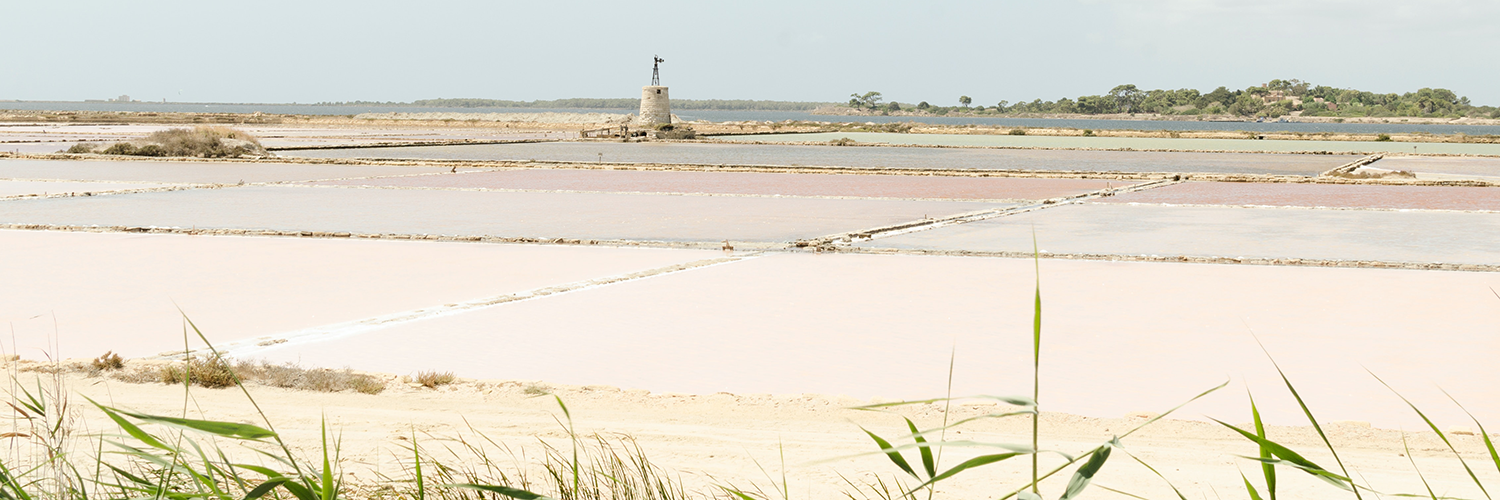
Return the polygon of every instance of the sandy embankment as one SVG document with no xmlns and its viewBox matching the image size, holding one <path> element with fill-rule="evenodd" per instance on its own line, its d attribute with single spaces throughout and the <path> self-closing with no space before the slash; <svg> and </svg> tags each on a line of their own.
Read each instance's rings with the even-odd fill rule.
<svg viewBox="0 0 1500 500">
<path fill-rule="evenodd" d="M 402 449 L 414 431 L 433 459 L 454 465 L 473 458 L 445 454 L 454 438 L 474 439 L 476 430 L 530 458 L 511 461 L 535 469 L 542 450 L 539 440 L 556 445 L 566 443 L 555 402 L 540 393 L 553 392 L 568 404 L 580 433 L 634 438 L 650 460 L 678 474 L 691 492 L 712 493 L 712 484 L 758 485 L 770 492 L 770 484 L 760 467 L 779 480 L 782 452 L 794 498 L 839 498 L 849 489 L 840 476 L 862 484 L 898 472 L 880 455 L 843 458 L 876 450 L 859 429 L 861 425 L 888 437 L 899 435 L 903 415 L 925 428 L 941 425 L 944 408 L 925 404 L 886 414 L 850 410 L 868 402 L 845 397 L 812 395 L 660 394 L 602 386 L 556 386 L 534 381 L 459 380 L 458 384 L 429 389 L 384 374 L 388 389 L 379 395 L 308 392 L 252 385 L 249 390 L 296 452 L 310 456 L 317 452 L 318 426 L 324 417 L 342 438 L 342 467 L 350 482 L 376 484 L 377 473 L 396 474 L 407 457 Z M 1166 419 L 1123 440 L 1127 450 L 1157 468 L 1190 497 L 1242 494 L 1241 471 L 1256 478 L 1259 467 L 1234 455 L 1253 455 L 1256 448 L 1214 423 Z M 1387 492 L 1418 492 L 1422 487 L 1402 449 L 1400 432 L 1368 428 L 1368 423 L 1324 423 L 1343 460 L 1373 486 Z M 138 384 L 73 373 L 63 377 L 67 392 L 148 414 L 177 415 L 183 411 L 183 387 L 152 383 Z M 1147 414 L 1113 418 L 1088 418 L 1047 412 L 1042 418 L 1043 447 L 1077 454 L 1145 422 Z M 1433 433 L 1408 432 L 1412 454 L 1433 486 L 1448 495 L 1472 496 L 1473 484 Z M 978 469 L 941 487 L 939 498 L 993 497 L 1012 490 L 1030 473 L 1023 462 Z M 237 389 L 192 389 L 189 417 L 257 423 L 261 420 Z M 1154 498 L 1172 496 L 1170 489 L 1150 472 L 1118 452 L 1095 483 Z M 1029 419 L 981 420 L 955 430 L 948 439 L 1011 443 L 1029 442 Z M 1322 444 L 1309 427 L 1270 427 L 1269 436 L 1326 466 L 1335 467 Z M 1288 468 L 1281 475 L 1282 498 L 1321 498 L 1341 492 Z M 102 414 L 74 396 L 79 434 L 116 431 Z M 1468 460 L 1486 460 L 1479 436 L 1450 436 Z M 950 409 L 952 420 L 1002 410 L 993 404 L 967 404 Z M 983 450 L 951 448 L 942 462 L 950 465 Z M 1065 476 L 1047 482 L 1044 491 L 1061 492 Z M 1500 480 L 1493 470 L 1476 466 L 1482 481 Z M 35 373 L 22 373 L 16 379 L 30 388 Z M 1091 498 L 1117 497 L 1105 490 L 1093 490 Z M 1056 455 L 1047 455 L 1043 464 L 1061 464 Z"/>
</svg>

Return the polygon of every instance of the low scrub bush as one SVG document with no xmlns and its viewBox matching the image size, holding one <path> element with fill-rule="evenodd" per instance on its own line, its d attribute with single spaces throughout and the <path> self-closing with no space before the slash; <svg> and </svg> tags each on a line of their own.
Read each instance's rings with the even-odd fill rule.
<svg viewBox="0 0 1500 500">
<path fill-rule="evenodd" d="M 83 142 L 74 145 L 63 151 L 64 153 L 81 154 L 94 153 L 99 146 L 93 143 Z"/>
<path fill-rule="evenodd" d="M 456 379 L 453 373 L 449 372 L 426 371 L 422 371 L 417 373 L 413 380 L 417 383 L 424 387 L 431 388 L 435 388 L 442 385 L 447 385 L 453 383 Z"/>
<path fill-rule="evenodd" d="M 1008 133 L 1008 135 L 1018 136 L 1022 136 L 1027 135 L 1026 130 L 1017 128 L 1018 129 L 1011 129 Z"/>
<path fill-rule="evenodd" d="M 125 365 L 123 358 L 119 355 L 108 350 L 106 353 L 91 361 L 91 367 L 98 371 L 111 371 L 123 369 Z"/>
<path fill-rule="evenodd" d="M 659 139 L 677 140 L 688 139 L 696 139 L 696 131 L 689 126 L 677 124 L 664 124 L 657 126 L 655 137 Z"/>
<path fill-rule="evenodd" d="M 168 384 L 178 384 L 189 383 L 208 388 L 224 388 L 236 385 L 235 375 L 229 363 L 218 356 L 213 356 L 206 358 L 190 358 L 184 363 L 165 366 L 159 369 L 160 382 Z"/>
<path fill-rule="evenodd" d="M 205 158 L 255 156 L 268 154 L 256 138 L 246 133 L 231 128 L 200 126 L 192 129 L 178 128 L 153 132 L 141 141 L 116 143 L 98 152 L 104 154 L 142 156 L 204 157 Z M 91 145 L 85 147 L 81 144 L 67 150 L 73 153 L 93 153 L 97 148 Z"/>
</svg>

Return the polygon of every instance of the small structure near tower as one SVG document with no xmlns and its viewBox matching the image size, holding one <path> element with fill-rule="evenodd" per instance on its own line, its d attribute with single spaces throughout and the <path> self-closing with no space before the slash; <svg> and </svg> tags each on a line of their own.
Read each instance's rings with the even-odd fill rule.
<svg viewBox="0 0 1500 500">
<path fill-rule="evenodd" d="M 660 85 L 659 72 L 659 64 L 665 61 L 659 57 L 654 56 L 653 73 L 651 85 L 643 87 L 638 118 L 638 122 L 643 125 L 653 126 L 660 125 L 667 125 L 671 123 L 671 117 L 668 91 L 668 87 Z"/>
</svg>

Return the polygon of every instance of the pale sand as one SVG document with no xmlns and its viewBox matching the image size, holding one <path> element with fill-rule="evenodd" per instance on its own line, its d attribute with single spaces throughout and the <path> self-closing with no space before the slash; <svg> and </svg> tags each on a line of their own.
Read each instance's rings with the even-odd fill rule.
<svg viewBox="0 0 1500 500">
<path fill-rule="evenodd" d="M 291 342 L 253 353 L 274 360 L 402 373 L 439 368 L 479 378 L 528 379 L 688 393 L 820 393 L 866 398 L 927 398 L 943 394 L 950 352 L 956 351 L 956 394 L 1017 394 L 1030 392 L 1031 312 L 1035 271 L 1029 259 L 860 255 L 773 254 L 737 262 L 429 320 L 322 341 Z M 1231 388 L 1188 407 L 1182 417 L 1239 419 L 1248 414 L 1243 389 L 1253 388 L 1269 422 L 1292 425 L 1303 419 L 1251 334 L 1258 334 L 1323 419 L 1368 421 L 1385 428 L 1419 428 L 1422 422 L 1363 370 L 1368 366 L 1425 408 L 1442 427 L 1469 423 L 1433 386 L 1445 388 L 1483 419 L 1500 423 L 1500 401 L 1494 397 L 1492 361 L 1500 349 L 1494 334 L 1500 322 L 1500 301 L 1488 288 L 1500 288 L 1500 274 L 1360 269 L 1042 260 L 1041 267 L 1045 311 L 1042 384 L 1049 410 L 1099 417 L 1164 410 L 1213 385 L 1231 380 Z"/>
<path fill-rule="evenodd" d="M 609 387 L 554 387 L 554 392 L 568 403 L 580 434 L 632 435 L 651 461 L 679 474 L 691 491 L 714 497 L 713 482 L 772 489 L 766 474 L 781 480 L 783 452 L 792 498 L 839 499 L 847 489 L 840 475 L 860 484 L 899 473 L 881 456 L 838 458 L 877 450 L 857 424 L 889 437 L 904 432 L 899 416 L 847 410 L 858 400 L 810 395 L 678 395 L 620 391 Z M 377 471 L 397 475 L 402 462 L 409 462 L 406 437 L 416 433 L 430 459 L 455 464 L 444 451 L 445 439 L 463 435 L 474 441 L 471 427 L 531 458 L 541 454 L 538 438 L 568 450 L 552 399 L 524 394 L 524 382 L 467 382 L 437 390 L 413 388 L 395 381 L 380 395 L 313 393 L 252 386 L 251 391 L 297 454 L 316 458 L 319 423 L 325 418 L 341 441 L 341 464 L 351 482 L 371 482 Z M 1255 455 L 1255 446 L 1213 424 L 1168 419 L 1124 440 L 1127 449 L 1159 470 L 1190 498 L 1244 498 L 1241 471 L 1259 485 L 1259 466 L 1235 455 Z M 1352 425 L 1324 423 L 1343 460 L 1371 485 L 1386 492 L 1421 493 L 1422 485 L 1401 453 L 1400 433 Z M 148 413 L 179 416 L 184 408 L 182 387 L 155 384 L 141 385 L 69 375 L 67 388 L 105 403 Z M 1141 418 L 1092 419 L 1047 412 L 1042 421 L 1042 447 L 1078 454 L 1145 421 Z M 1414 457 L 1428 480 L 1441 494 L 1475 499 L 1480 495 L 1451 456 L 1431 433 L 1409 433 Z M 981 468 L 944 483 L 936 498 L 994 498 L 1019 486 L 1030 473 L 1025 460 Z M 1156 499 L 1176 496 L 1156 476 L 1117 450 L 1093 483 Z M 190 417 L 243 422 L 261 422 L 238 390 L 194 389 Z M 1019 418 L 1003 421 L 980 421 L 963 427 L 948 438 L 1011 443 L 1029 442 L 1030 421 Z M 1269 436 L 1327 467 L 1337 467 L 1310 428 L 1269 427 Z M 1347 494 L 1289 468 L 1279 474 L 1281 499 L 1339 498 Z M 1452 436 L 1482 480 L 1492 484 L 1500 478 L 1488 465 L 1478 436 Z M 77 397 L 72 398 L 88 432 L 117 432 L 99 413 Z M 940 425 L 943 416 L 938 406 L 901 411 L 924 428 Z M 1068 478 L 1065 473 L 1043 484 L 1046 498 L 1059 496 Z M 977 451 L 952 447 L 941 460 L 950 467 Z M 977 415 L 995 407 L 959 407 L 952 411 L 953 419 Z M 1084 498 L 1125 498 L 1096 487 L 1086 493 Z M 236 446 L 225 444 L 226 451 L 255 461 Z M 1043 467 L 1060 463 L 1056 455 L 1043 455 Z M 507 466 L 510 456 L 491 450 Z M 1239 424 L 1249 420 L 1243 415 L 1228 420 Z"/>
<path fill-rule="evenodd" d="M 47 232 L 0 230 L 0 277 L 0 323 L 15 327 L 15 344 L 7 335 L 4 347 L 29 359 L 40 358 L 44 349 L 54 357 L 92 357 L 110 349 L 129 357 L 148 356 L 183 347 L 183 328 L 178 307 L 218 342 L 295 330 L 648 269 L 717 256 L 717 252 L 554 246 L 446 244 L 394 241 Z"/>
</svg>

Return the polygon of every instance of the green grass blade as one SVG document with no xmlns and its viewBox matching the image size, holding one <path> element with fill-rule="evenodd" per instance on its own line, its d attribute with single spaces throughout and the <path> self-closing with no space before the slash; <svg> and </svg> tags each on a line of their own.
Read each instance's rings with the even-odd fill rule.
<svg viewBox="0 0 1500 500">
<path fill-rule="evenodd" d="M 912 433 L 913 440 L 917 443 L 924 469 L 929 479 L 935 477 L 936 473 L 936 466 L 932 450 L 927 441 L 921 434 L 913 422 L 909 419 L 904 419 Z"/>
<path fill-rule="evenodd" d="M 1042 337 L 1042 297 L 1040 291 L 1040 276 L 1039 249 L 1034 226 L 1033 229 L 1034 264 L 1036 273 L 1036 282 L 1034 300 L 1033 343 L 1034 369 L 1032 402 L 1039 402 L 1040 358 L 1040 352 Z M 1039 495 L 1039 458 L 1038 454 L 1032 454 L 1032 492 Z M 1039 423 L 1041 414 L 1039 410 L 1032 417 L 1032 449 L 1039 449 Z"/>
<path fill-rule="evenodd" d="M 1118 439 L 1110 441 L 1111 446 L 1122 451 L 1129 457 L 1152 472 L 1165 482 L 1173 491 L 1178 496 L 1179 500 L 1187 500 L 1184 494 L 1168 479 L 1160 472 L 1152 466 L 1138 457 L 1129 452 Z"/>
<path fill-rule="evenodd" d="M 1296 401 L 1306 417 L 1328 449 L 1345 478 L 1351 477 L 1346 466 L 1345 466 L 1321 425 L 1289 379 L 1260 341 L 1256 338 L 1257 342 L 1270 360 L 1287 388 Z M 1359 487 L 1353 483 L 1352 479 L 1348 479 L 1350 488 L 1357 500 L 1362 500 L 1362 496 L 1359 491 Z"/>
<path fill-rule="evenodd" d="M 1009 396 L 977 395 L 971 396 L 936 398 L 921 400 L 914 400 L 884 403 L 879 403 L 850 407 L 848 409 L 859 410 L 868 410 L 893 407 L 943 402 L 955 400 L 974 399 L 988 399 L 1001 401 L 1016 406 L 1023 406 L 1027 407 L 1037 405 L 1032 398 L 1024 396 Z"/>
<path fill-rule="evenodd" d="M 1121 440 L 1138 431 L 1172 414 L 1176 411 L 1191 403 L 1227 386 L 1231 382 L 1227 379 L 1223 383 L 1202 392 L 1194 396 L 1186 401 L 1154 417 L 1150 418 L 1115 438 Z"/>
<path fill-rule="evenodd" d="M 1262 448 L 1281 460 L 1294 465 L 1301 469 L 1326 480 L 1331 480 L 1342 488 L 1348 489 L 1350 485 L 1339 484 L 1340 481 L 1346 482 L 1350 481 L 1347 477 L 1333 473 L 1309 460 L 1292 450 L 1280 444 L 1219 420 L 1210 418 L 1216 422 L 1240 434 L 1246 438 L 1258 444 Z M 1257 457 L 1247 457 L 1265 463 L 1270 459 L 1262 460 Z"/>
<path fill-rule="evenodd" d="M 320 428 L 323 465 L 321 473 L 321 500 L 335 500 L 336 496 L 336 491 L 332 475 L 332 468 L 330 462 L 326 423 L 326 415 L 322 420 Z"/>
<path fill-rule="evenodd" d="M 1306 472 L 1334 486 L 1347 491 L 1350 489 L 1349 479 L 1336 473 L 1327 470 L 1320 467 L 1313 467 L 1302 463 L 1279 459 L 1277 458 L 1265 459 L 1255 456 L 1236 455 L 1237 457 L 1261 463 L 1265 463 L 1290 467 Z M 1363 488 L 1369 491 L 1374 491 L 1368 488 Z"/>
<path fill-rule="evenodd" d="M 422 462 L 417 439 L 414 429 L 412 429 L 412 446 L 414 457 L 414 465 L 415 477 L 417 488 L 417 500 L 425 500 L 425 485 L 422 470 Z"/>
<path fill-rule="evenodd" d="M 1379 382 L 1390 390 L 1413 410 L 1444 443 L 1459 461 L 1472 480 L 1480 489 L 1487 499 L 1491 498 L 1484 486 L 1467 462 L 1456 449 L 1446 435 L 1415 405 L 1382 379 L 1367 369 L 1368 372 Z"/>
<path fill-rule="evenodd" d="M 435 487 L 469 489 L 497 494 L 520 500 L 532 500 L 546 498 L 542 495 L 525 490 L 503 486 L 495 485 L 469 484 L 442 484 Z M 755 500 L 742 494 L 737 494 L 748 500 Z M 726 489 L 726 491 L 731 491 L 731 495 L 737 493 Z"/>
<path fill-rule="evenodd" d="M 229 438 L 254 440 L 275 436 L 275 433 L 260 427 L 252 425 L 229 422 L 199 420 L 142 414 L 111 408 L 115 411 L 143 421 L 188 428 Z"/>
<path fill-rule="evenodd" d="M 1270 500 L 1276 500 L 1277 496 L 1277 488 L 1276 473 L 1274 465 L 1262 463 L 1262 470 L 1266 485 L 1267 493 Z M 1250 401 L 1254 426 L 1257 436 L 1262 438 L 1266 438 L 1266 434 L 1262 419 L 1252 395 L 1247 389 L 1247 395 Z M 1273 457 L 1265 447 L 1261 447 L 1260 457 L 1268 459 Z"/>
<path fill-rule="evenodd" d="M 247 470 L 258 473 L 267 477 L 267 480 L 285 477 L 283 474 L 272 469 L 256 465 L 246 464 L 231 464 L 237 468 Z"/>
<path fill-rule="evenodd" d="M 176 450 L 168 446 L 155 437 L 144 431 L 139 427 L 120 416 L 117 412 L 94 401 L 86 396 L 84 398 L 101 410 L 130 436 L 139 441 L 150 446 L 170 452 L 175 452 Z"/>
<path fill-rule="evenodd" d="M 1432 500 L 1438 500 L 1438 497 L 1433 490 L 1423 474 L 1415 463 L 1414 458 L 1411 454 L 1406 436 L 1404 432 L 1401 432 L 1402 443 L 1405 454 L 1413 468 L 1417 473 L 1429 495 Z"/>
<path fill-rule="evenodd" d="M 1145 497 L 1113 488 L 1100 484 L 1096 484 L 1095 487 L 1101 489 L 1108 491 L 1131 498 L 1139 500 L 1152 500 Z"/>
<path fill-rule="evenodd" d="M 4 466 L 3 461 L 0 461 L 0 492 L 5 492 L 6 498 L 17 500 L 31 500 L 31 496 L 26 492 L 24 487 L 16 481 L 16 478 L 8 468 Z"/>
<path fill-rule="evenodd" d="M 1071 478 L 1060 500 L 1071 500 L 1078 497 L 1086 488 L 1098 472 L 1103 467 L 1111 453 L 1112 446 L 1106 443 L 1094 451 L 1087 462 L 1077 470 Z"/>
<path fill-rule="evenodd" d="M 269 493 L 277 487 L 288 481 L 286 478 L 277 478 L 268 480 L 246 493 L 242 500 L 255 500 L 264 496 Z"/>
<path fill-rule="evenodd" d="M 917 490 L 931 485 L 954 476 L 964 471 L 969 469 L 1002 461 L 1019 456 L 1031 454 L 1020 452 L 1012 452 L 998 454 L 984 455 L 972 458 L 953 467 L 912 489 Z"/>
<path fill-rule="evenodd" d="M 741 490 L 720 486 L 720 488 L 732 496 L 740 500 L 761 500 L 742 491 Z"/>
<path fill-rule="evenodd" d="M 281 486 L 299 500 L 318 500 L 312 491 L 307 488 L 306 486 L 295 481 L 287 481 Z"/>
<path fill-rule="evenodd" d="M 1443 393 L 1459 407 L 1474 422 L 1491 458 L 1499 471 L 1500 469 L 1500 454 L 1497 454 L 1496 448 L 1489 435 L 1479 420 L 1450 394 L 1448 394 L 1444 389 Z"/>
<path fill-rule="evenodd" d="M 1241 475 L 1244 485 L 1251 500 L 1263 500 L 1262 496 L 1258 492 L 1250 482 L 1246 476 L 1245 476 L 1242 471 Z"/>
<path fill-rule="evenodd" d="M 1169 415 L 1196 400 L 1225 387 L 1229 383 L 1227 379 L 1224 383 L 1198 394 L 1181 404 L 1159 415 L 1148 420 L 1115 438 L 1119 440 Z M 999 500 L 1007 500 L 1013 497 L 1018 497 L 1024 500 L 1031 497 L 1037 497 L 1037 495 L 1025 491 L 1026 488 L 1031 488 L 1035 484 L 1027 484 L 1000 497 Z M 1046 479 L 1070 466 L 1082 457 L 1073 458 L 1035 479 L 1033 483 Z"/>
<path fill-rule="evenodd" d="M 920 480 L 920 477 L 902 455 L 886 440 L 861 426 L 861 430 L 873 439 L 890 460 L 899 468 L 910 475 Z"/>
</svg>

